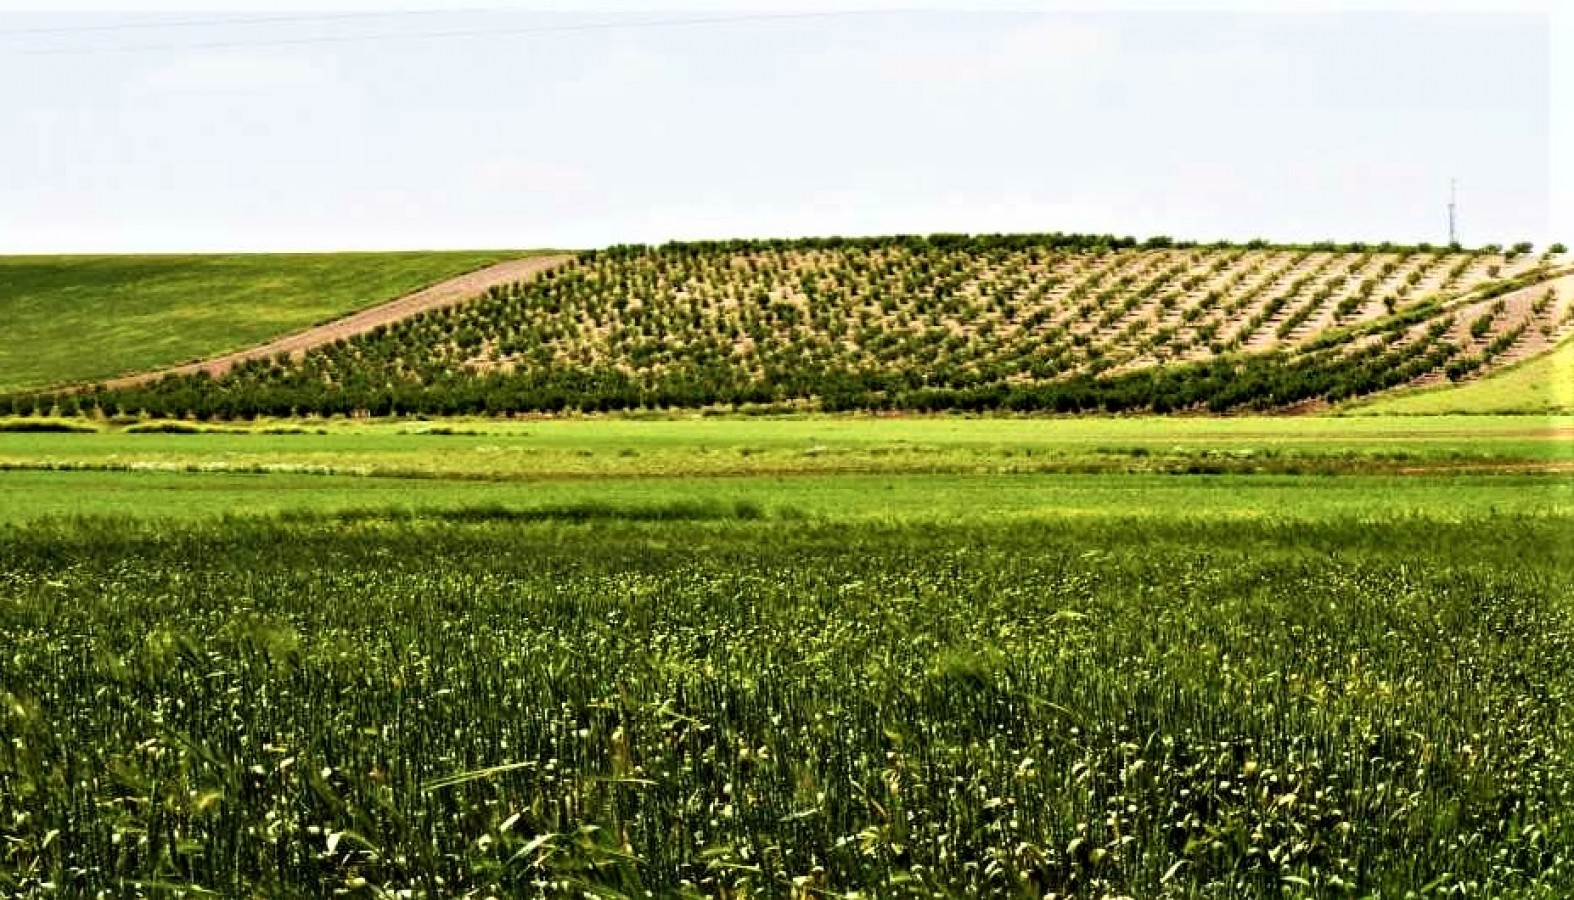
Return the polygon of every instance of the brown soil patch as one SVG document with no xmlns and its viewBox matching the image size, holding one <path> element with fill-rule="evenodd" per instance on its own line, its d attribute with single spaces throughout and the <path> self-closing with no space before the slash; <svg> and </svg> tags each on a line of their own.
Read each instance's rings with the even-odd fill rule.
<svg viewBox="0 0 1574 900">
<path fill-rule="evenodd" d="M 183 365 L 114 379 L 103 383 L 112 388 L 127 387 L 154 381 L 166 375 L 193 374 L 204 371 L 216 377 L 242 362 L 284 354 L 299 355 L 310 349 L 370 331 L 378 326 L 392 323 L 426 311 L 448 307 L 473 299 L 494 287 L 527 280 L 542 272 L 562 265 L 574 258 L 570 253 L 510 260 L 439 282 L 423 289 L 336 320 L 251 348 Z"/>
</svg>

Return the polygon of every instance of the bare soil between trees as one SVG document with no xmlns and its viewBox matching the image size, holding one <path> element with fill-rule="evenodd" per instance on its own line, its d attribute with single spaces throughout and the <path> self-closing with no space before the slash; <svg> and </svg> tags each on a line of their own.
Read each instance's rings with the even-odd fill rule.
<svg viewBox="0 0 1574 900">
<path fill-rule="evenodd" d="M 449 307 L 477 297 L 491 288 L 530 279 L 542 272 L 558 267 L 573 259 L 573 254 L 555 254 L 510 260 L 439 282 L 417 291 L 315 327 L 288 335 L 262 345 L 185 364 L 104 381 L 106 387 L 123 388 L 155 381 L 167 375 L 183 375 L 204 372 L 216 377 L 224 374 L 239 363 L 286 354 L 297 355 L 313 348 L 367 332 L 379 326 L 396 322 L 427 311 Z"/>
</svg>

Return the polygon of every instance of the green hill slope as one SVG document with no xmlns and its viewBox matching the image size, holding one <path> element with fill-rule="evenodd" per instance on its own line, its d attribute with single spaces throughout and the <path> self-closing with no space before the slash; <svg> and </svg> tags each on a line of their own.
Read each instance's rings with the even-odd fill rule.
<svg viewBox="0 0 1574 900">
<path fill-rule="evenodd" d="M 1566 340 L 1554 350 L 1478 380 L 1374 399 L 1349 409 L 1352 415 L 1434 415 L 1455 413 L 1552 415 L 1574 413 L 1574 340 Z"/>
<path fill-rule="evenodd" d="M 1543 349 L 1574 329 L 1574 298 L 1545 286 L 1562 264 L 1543 257 L 1411 247 L 1178 245 L 1171 241 L 1056 234 L 714 242 L 592 251 L 539 279 L 493 289 L 473 303 L 416 316 L 296 358 L 252 360 L 217 378 L 177 378 L 86 399 L 106 412 L 223 418 L 299 414 L 464 414 L 762 404 L 820 409 L 1130 411 L 1277 409 L 1344 400 L 1427 379 L 1466 378 Z M 12 397 L 11 408 L 25 415 L 54 401 Z"/>
<path fill-rule="evenodd" d="M 251 346 L 519 254 L 515 252 L 450 252 L 124 256 L 0 256 L 0 320 L 5 332 L 0 344 L 0 392 L 85 382 L 151 369 Z"/>
</svg>

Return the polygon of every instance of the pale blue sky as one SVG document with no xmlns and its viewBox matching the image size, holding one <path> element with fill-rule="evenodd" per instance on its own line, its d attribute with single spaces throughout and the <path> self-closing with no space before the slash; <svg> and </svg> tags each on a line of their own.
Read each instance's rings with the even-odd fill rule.
<svg viewBox="0 0 1574 900">
<path fill-rule="evenodd" d="M 704 237 L 952 231 L 1087 231 L 1231 238 L 1444 240 L 1448 178 L 1459 178 L 1462 236 L 1467 243 L 1562 238 L 1552 227 L 1552 79 L 1548 16 L 1538 13 L 898 12 L 635 26 L 726 14 L 646 11 L 625 14 L 461 13 L 314 19 L 310 13 L 234 12 L 235 20 L 294 15 L 290 21 L 159 26 L 224 17 L 212 13 L 0 15 L 0 252 L 567 246 Z"/>
</svg>

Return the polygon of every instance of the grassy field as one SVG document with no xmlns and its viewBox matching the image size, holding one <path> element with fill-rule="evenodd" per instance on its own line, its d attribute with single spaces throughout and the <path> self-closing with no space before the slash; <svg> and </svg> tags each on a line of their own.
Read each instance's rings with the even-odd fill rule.
<svg viewBox="0 0 1574 900">
<path fill-rule="evenodd" d="M 1417 469 L 1554 470 L 1574 462 L 1574 417 L 1444 416 L 1421 418 L 1015 418 L 802 416 L 750 418 L 578 418 L 507 421 L 282 422 L 210 429 L 201 434 L 135 433 L 114 427 L 91 433 L 6 432 L 7 427 L 39 427 L 25 420 L 0 425 L 0 466 L 118 468 L 215 471 L 289 471 L 524 480 L 594 476 L 635 476 L 875 473 L 1196 472 L 1403 472 Z"/>
<path fill-rule="evenodd" d="M 1156 517 L 1051 518 L 1016 522 L 526 521 L 58 522 L 9 529 L 0 543 L 0 787 L 0 892 L 135 895 L 721 896 L 1499 896 L 1560 897 L 1574 890 L 1574 632 L 1569 519 L 1475 514 L 1456 524 L 1425 516 L 1374 524 L 1346 515 L 1308 523 L 1269 495 L 1258 518 L 1198 521 L 1194 493 Z M 1384 492 L 1355 481 L 1356 509 L 1387 510 Z M 1114 513 L 1148 487 L 1139 481 L 1098 501 Z"/>
<path fill-rule="evenodd" d="M 535 481 L 376 478 L 324 475 L 86 471 L 0 471 L 0 488 L 5 494 L 0 523 L 19 523 L 49 517 L 107 516 L 146 521 L 287 515 L 375 515 L 390 517 L 596 520 L 601 519 L 892 521 L 1119 518 L 1322 520 L 1343 518 L 1396 519 L 1420 515 L 1451 522 L 1492 515 L 1574 516 L 1574 479 L 1544 475 L 1343 475 L 1339 476 L 1074 474 L 1068 475 L 916 475 L 910 474 L 557 478 Z"/>
<path fill-rule="evenodd" d="M 1574 412 L 1574 340 L 1567 340 L 1552 351 L 1478 380 L 1388 396 L 1353 405 L 1348 412 L 1357 415 L 1441 415 L 1462 413 L 1482 414 L 1567 415 Z"/>
<path fill-rule="evenodd" d="M 455 252 L 129 256 L 0 256 L 0 321 L 5 322 L 5 340 L 0 343 L 0 392 L 90 381 L 156 368 L 247 347 L 413 291 L 434 282 L 516 256 L 519 251 Z"/>
<path fill-rule="evenodd" d="M 273 422 L 194 433 L 0 431 L 0 792 L 0 894 L 296 896 L 1044 896 L 1567 896 L 1574 886 L 1574 490 L 1566 417 L 1023 419 L 1019 418 L 683 418 Z"/>
<path fill-rule="evenodd" d="M 1239 517 L 1427 514 L 1456 520 L 1479 511 L 1560 514 L 1569 506 L 1572 420 L 1513 417 L 1153 419 L 808 418 L 564 419 L 517 421 L 274 423 L 193 433 L 140 433 L 109 427 L 89 433 L 0 432 L 0 482 L 8 498 L 0 520 L 23 521 L 43 516 L 112 515 L 147 518 L 378 510 L 449 515 L 468 509 L 626 515 L 733 518 L 737 509 L 768 518 L 953 518 L 1160 515 Z"/>
</svg>

